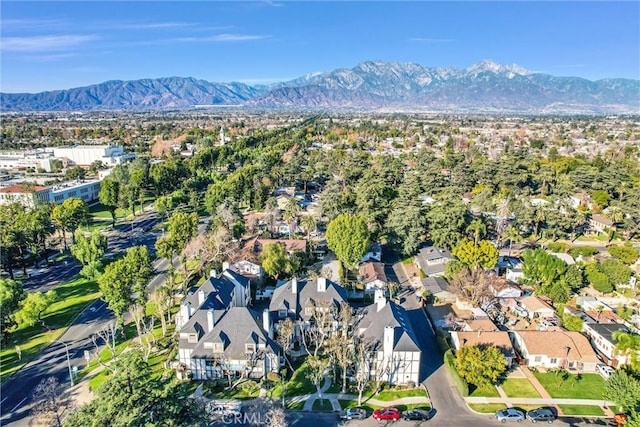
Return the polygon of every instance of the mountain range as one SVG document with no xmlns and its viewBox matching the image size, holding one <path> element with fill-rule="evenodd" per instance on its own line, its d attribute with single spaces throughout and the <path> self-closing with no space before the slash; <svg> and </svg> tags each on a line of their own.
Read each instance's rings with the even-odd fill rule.
<svg viewBox="0 0 640 427">
<path fill-rule="evenodd" d="M 311 74 L 289 81 L 265 86 L 252 86 L 241 83 L 216 83 L 190 78 L 174 77 L 125 81 L 110 81 L 85 87 L 44 92 L 35 94 L 0 93 L 0 107 L 2 111 L 81 111 L 104 110 L 166 110 L 185 109 L 204 106 L 236 106 L 245 108 L 334 109 L 345 108 L 378 109 L 398 111 L 467 112 L 495 112 L 537 114 L 567 113 L 574 114 L 588 113 L 601 114 L 640 113 L 640 80 L 612 78 L 593 81 L 576 77 L 560 77 L 529 71 L 516 65 L 502 65 L 486 59 L 465 69 L 432 67 L 411 63 L 368 61 L 351 68 Z"/>
</svg>

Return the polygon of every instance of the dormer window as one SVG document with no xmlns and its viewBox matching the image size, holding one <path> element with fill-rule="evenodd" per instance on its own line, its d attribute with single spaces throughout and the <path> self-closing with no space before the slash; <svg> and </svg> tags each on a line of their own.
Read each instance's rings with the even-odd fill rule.
<svg viewBox="0 0 640 427">
<path fill-rule="evenodd" d="M 213 343 L 213 352 L 216 353 L 222 353 L 224 349 L 223 348 L 223 344 L 221 343 Z"/>
<path fill-rule="evenodd" d="M 306 307 L 305 310 L 305 315 L 309 316 L 313 315 L 313 307 Z"/>
<path fill-rule="evenodd" d="M 279 309 L 278 312 L 278 317 L 283 318 L 287 316 L 287 310 L 285 309 Z"/>
<path fill-rule="evenodd" d="M 246 343 L 245 346 L 245 352 L 248 353 L 252 353 L 256 351 L 256 347 L 255 343 Z"/>
<path fill-rule="evenodd" d="M 198 341 L 198 334 L 196 333 L 190 333 L 188 337 L 188 342 L 191 343 L 197 343 Z"/>
</svg>

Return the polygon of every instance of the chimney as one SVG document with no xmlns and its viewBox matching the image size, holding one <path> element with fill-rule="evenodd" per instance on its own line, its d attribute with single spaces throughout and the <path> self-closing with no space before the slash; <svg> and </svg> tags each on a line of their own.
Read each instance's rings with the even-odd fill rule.
<svg viewBox="0 0 640 427">
<path fill-rule="evenodd" d="M 190 319 L 192 315 L 191 302 L 187 302 L 186 306 L 185 307 L 186 320 Z"/>
<path fill-rule="evenodd" d="M 318 277 L 317 280 L 317 291 L 322 293 L 326 292 L 327 286 L 327 279 L 323 277 Z"/>
<path fill-rule="evenodd" d="M 480 337 L 482 333 L 483 332 L 481 328 L 479 330 L 478 328 L 477 335 L 479 337 Z"/>
<path fill-rule="evenodd" d="M 229 262 L 225 261 L 222 264 L 222 270 L 225 271 L 229 269 L 230 267 L 230 266 Z"/>
<path fill-rule="evenodd" d="M 214 328 L 215 324 L 215 314 L 213 309 L 209 309 L 207 312 L 207 320 L 208 332 L 209 332 Z"/>
<path fill-rule="evenodd" d="M 374 298 L 374 302 L 377 306 L 377 311 L 379 312 L 386 304 L 386 300 L 385 291 L 382 289 L 377 288 L 375 289 Z"/>
<path fill-rule="evenodd" d="M 206 296 L 204 290 L 199 290 L 198 293 L 198 306 L 203 306 L 201 305 L 205 302 Z"/>
<path fill-rule="evenodd" d="M 291 286 L 292 294 L 297 294 L 298 290 L 297 287 L 298 289 L 297 279 L 294 277 L 291 281 Z"/>
<path fill-rule="evenodd" d="M 394 338 L 394 328 L 391 326 L 386 326 L 384 330 L 383 353 L 385 357 L 391 357 L 393 352 Z"/>
<path fill-rule="evenodd" d="M 212 278 L 216 278 L 218 274 L 217 275 L 217 270 L 215 269 L 211 269 L 210 273 L 210 277 Z"/>
<path fill-rule="evenodd" d="M 273 332 L 271 327 L 270 314 L 268 309 L 263 310 L 263 328 L 269 337 L 269 338 L 273 339 Z"/>
</svg>

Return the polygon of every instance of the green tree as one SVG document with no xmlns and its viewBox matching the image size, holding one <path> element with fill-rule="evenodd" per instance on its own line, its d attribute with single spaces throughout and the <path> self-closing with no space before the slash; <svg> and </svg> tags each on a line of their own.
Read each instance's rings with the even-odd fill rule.
<svg viewBox="0 0 640 427">
<path fill-rule="evenodd" d="M 169 219 L 167 228 L 168 232 L 175 243 L 177 248 L 177 251 L 180 252 L 192 238 L 197 234 L 198 218 L 197 213 L 187 213 L 180 211 L 175 211 Z"/>
<path fill-rule="evenodd" d="M 168 259 L 173 266 L 173 259 L 175 255 L 178 250 L 178 246 L 175 240 L 172 235 L 166 235 L 157 239 L 155 243 L 155 247 L 157 255 L 164 258 Z"/>
<path fill-rule="evenodd" d="M 341 214 L 328 224 L 326 236 L 328 246 L 336 255 L 342 264 L 348 268 L 353 269 L 367 251 L 369 247 L 369 233 L 366 221 L 361 215 Z"/>
<path fill-rule="evenodd" d="M 617 286 L 626 284 L 630 278 L 632 273 L 631 269 L 618 260 L 612 259 L 607 259 L 602 262 L 599 267 L 600 271 L 607 275 L 613 285 L 617 287 Z"/>
<path fill-rule="evenodd" d="M 625 264 L 629 265 L 633 264 L 637 261 L 639 256 L 637 250 L 632 247 L 628 246 L 609 246 L 608 251 L 611 255 L 619 260 Z"/>
<path fill-rule="evenodd" d="M 492 385 L 497 381 L 498 377 L 506 371 L 507 365 L 505 357 L 501 351 L 495 346 L 475 346 L 462 346 L 456 353 L 454 361 L 455 368 L 463 379 L 470 383 L 480 387 Z"/>
<path fill-rule="evenodd" d="M 581 317 L 567 314 L 563 314 L 562 319 L 563 325 L 567 330 L 577 332 L 581 332 L 583 327 L 583 321 Z"/>
<path fill-rule="evenodd" d="M 15 325 L 14 316 L 15 312 L 19 309 L 21 301 L 26 298 L 26 294 L 20 282 L 10 279 L 0 279 L 0 342 L 5 344 L 9 333 L 9 329 Z"/>
<path fill-rule="evenodd" d="M 317 227 L 317 224 L 315 219 L 312 215 L 308 214 L 310 215 L 303 215 L 300 220 L 300 222 L 301 226 L 306 233 L 307 239 L 308 240 L 310 240 L 310 234 L 315 231 L 316 231 Z"/>
<path fill-rule="evenodd" d="M 109 178 L 105 178 L 101 183 L 99 195 L 99 199 L 100 203 L 106 207 L 109 211 L 112 217 L 112 224 L 115 225 L 116 217 L 115 213 L 119 203 L 120 193 L 120 184 L 116 181 Z"/>
<path fill-rule="evenodd" d="M 188 393 L 184 384 L 172 379 L 155 375 L 140 350 L 135 349 L 121 354 L 115 363 L 113 372 L 108 378 L 95 392 L 95 398 L 89 403 L 82 406 L 66 418 L 63 425 L 67 427 L 107 427 L 150 426 L 159 425 L 171 427 L 190 425 L 204 425 L 207 421 L 205 408 L 198 400 L 185 397 Z"/>
<path fill-rule="evenodd" d="M 613 333 L 612 337 L 616 341 L 615 350 L 630 357 L 631 365 L 636 370 L 640 369 L 640 361 L 637 353 L 640 351 L 640 335 L 621 330 Z"/>
<path fill-rule="evenodd" d="M 479 239 L 485 235 L 487 231 L 486 225 L 482 220 L 478 219 L 474 219 L 467 227 L 465 231 L 473 233 L 474 240 L 474 244 L 477 245 L 479 241 Z"/>
<path fill-rule="evenodd" d="M 462 241 L 456 246 L 452 252 L 453 255 L 457 257 L 460 262 L 471 269 L 481 269 L 488 270 L 494 268 L 498 261 L 499 253 L 495 246 L 490 241 L 483 240 L 478 243 L 474 243 L 473 241 Z"/>
<path fill-rule="evenodd" d="M 263 246 L 261 257 L 262 266 L 266 273 L 278 280 L 281 274 L 287 272 L 291 272 L 291 264 L 289 255 L 284 244 L 278 243 L 268 244 Z"/>
<path fill-rule="evenodd" d="M 42 315 L 52 304 L 58 300 L 58 296 L 55 290 L 50 290 L 45 293 L 41 292 L 29 293 L 25 299 L 20 302 L 20 308 L 15 314 L 15 320 L 21 325 L 33 326 L 37 323 L 41 323 L 45 328 L 49 329 L 48 327 L 42 319 Z"/>
<path fill-rule="evenodd" d="M 592 198 L 593 202 L 601 208 L 603 209 L 607 207 L 608 206 L 611 199 L 610 193 L 609 195 L 607 191 L 601 190 L 594 190 L 592 194 Z"/>
<path fill-rule="evenodd" d="M 83 266 L 80 274 L 90 279 L 95 279 L 100 273 L 102 266 L 101 260 L 105 253 L 107 246 L 107 238 L 99 232 L 95 231 L 88 238 L 84 233 L 76 232 L 75 244 L 71 248 L 71 253 Z"/>
<path fill-rule="evenodd" d="M 467 207 L 461 200 L 461 199 L 453 194 L 447 194 L 432 205 L 426 216 L 429 224 L 429 233 L 434 245 L 440 247 L 450 249 L 454 248 L 463 237 L 463 233 L 466 229 L 466 219 L 468 215 Z"/>
<path fill-rule="evenodd" d="M 640 403 L 640 380 L 630 374 L 624 369 L 618 369 L 613 373 L 605 383 L 603 391 L 603 398 L 616 403 L 621 411 L 626 411 L 637 408 Z"/>
</svg>

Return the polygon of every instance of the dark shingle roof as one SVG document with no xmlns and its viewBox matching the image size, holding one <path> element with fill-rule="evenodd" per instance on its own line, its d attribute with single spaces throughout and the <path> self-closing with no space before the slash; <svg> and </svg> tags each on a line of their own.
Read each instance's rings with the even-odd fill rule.
<svg viewBox="0 0 640 427">
<path fill-rule="evenodd" d="M 360 327 L 366 328 L 362 334 L 365 339 L 369 339 L 377 342 L 381 345 L 384 335 L 385 328 L 389 326 L 394 328 L 394 343 L 393 347 L 394 351 L 420 351 L 419 342 L 417 338 L 412 324 L 406 310 L 398 304 L 391 302 L 387 302 L 383 308 L 378 311 L 376 304 L 368 306 L 360 323 Z"/>
<path fill-rule="evenodd" d="M 321 301 L 331 301 L 337 306 L 342 302 L 346 302 L 347 298 L 346 291 L 339 285 L 327 279 L 326 282 L 326 291 L 322 292 L 318 291 L 318 279 L 296 280 L 297 284 L 297 292 L 292 294 L 292 279 L 275 289 L 268 309 L 273 312 L 285 308 L 298 314 L 302 318 L 307 319 L 311 316 L 305 315 L 304 308 Z"/>
</svg>

